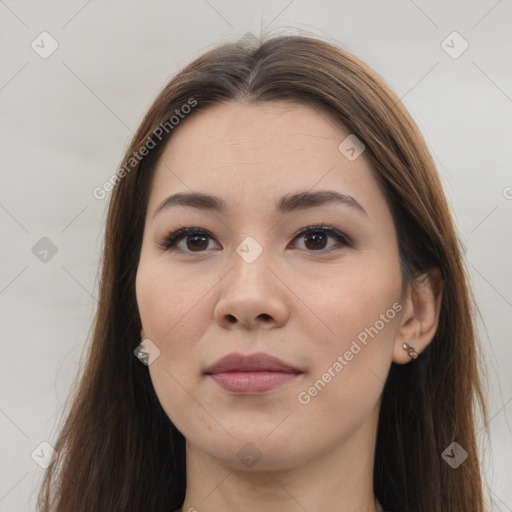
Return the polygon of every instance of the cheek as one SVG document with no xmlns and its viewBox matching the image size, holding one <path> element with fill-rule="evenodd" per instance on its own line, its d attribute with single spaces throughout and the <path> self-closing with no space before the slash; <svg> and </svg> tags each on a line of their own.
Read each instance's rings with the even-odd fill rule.
<svg viewBox="0 0 512 512">
<path fill-rule="evenodd" d="M 402 307 L 400 303 L 401 280 L 399 270 L 382 272 L 376 268 L 367 267 L 366 272 L 356 275 L 345 275 L 329 282 L 329 288 L 324 288 L 324 294 L 316 295 L 316 309 L 334 333 L 321 337 L 321 342 L 311 347 L 313 367 L 296 395 L 303 421 L 313 417 L 331 419 L 318 427 L 318 434 L 327 438 L 338 431 L 346 435 L 359 427 L 375 407 L 382 392 L 392 358 L 393 342 L 396 334 Z"/>
<path fill-rule="evenodd" d="M 193 275 L 171 268 L 168 263 L 141 259 L 136 277 L 136 294 L 141 321 L 146 336 L 158 346 L 160 354 L 148 368 L 156 394 L 165 411 L 178 428 L 186 428 L 186 418 L 191 414 L 200 417 L 201 413 L 196 403 L 185 390 L 192 389 L 194 383 L 199 377 L 200 370 L 198 364 L 197 343 L 203 336 L 209 317 L 206 292 L 212 287 L 208 283 L 208 279 L 197 279 L 197 272 Z"/>
<path fill-rule="evenodd" d="M 397 332 L 402 306 L 400 302 L 402 282 L 399 265 L 391 254 L 388 260 L 383 253 L 375 262 L 366 261 L 364 268 L 357 269 L 353 267 L 332 275 L 331 280 L 325 280 L 321 293 L 315 293 L 311 306 L 327 326 L 317 344 L 310 348 L 314 351 L 312 371 L 302 389 L 305 393 L 303 402 L 310 399 L 316 403 L 311 408 L 327 409 L 335 404 L 352 407 L 355 412 L 358 408 L 363 415 L 374 405 L 380 394 L 392 359 L 393 343 Z"/>
<path fill-rule="evenodd" d="M 207 292 L 211 287 L 207 275 L 197 280 L 197 273 L 191 275 L 182 269 L 176 270 L 164 262 L 152 262 L 141 260 L 137 273 L 136 290 L 139 311 L 146 336 L 162 343 L 171 337 L 179 344 L 181 340 L 194 340 L 199 332 L 204 331 L 205 323 L 210 316 L 204 310 L 207 303 Z"/>
<path fill-rule="evenodd" d="M 311 289 L 307 297 L 312 309 L 323 322 L 335 339 L 348 343 L 360 333 L 380 320 L 380 316 L 387 313 L 394 303 L 400 300 L 402 283 L 400 269 L 394 258 L 386 262 L 382 256 L 382 261 L 377 264 L 366 263 L 359 268 L 355 266 L 349 266 L 336 272 L 331 272 L 329 277 L 321 280 L 321 287 L 318 280 L 315 288 Z M 386 325 L 393 324 L 392 320 L 396 317 L 396 308 L 391 310 L 384 320 Z"/>
</svg>

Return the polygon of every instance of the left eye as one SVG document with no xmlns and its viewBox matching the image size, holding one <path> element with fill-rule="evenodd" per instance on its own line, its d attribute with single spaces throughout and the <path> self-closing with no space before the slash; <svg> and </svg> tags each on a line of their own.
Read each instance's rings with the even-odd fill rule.
<svg viewBox="0 0 512 512">
<path fill-rule="evenodd" d="M 329 252 L 334 249 L 350 245 L 350 241 L 344 234 L 333 228 L 326 226 L 310 226 L 301 230 L 295 235 L 293 240 L 301 238 L 305 241 L 305 245 L 307 252 Z M 207 249 L 209 238 L 214 239 L 210 233 L 200 228 L 182 228 L 168 235 L 161 245 L 163 250 L 172 251 L 181 251 L 186 253 L 203 252 Z M 329 238 L 333 239 L 336 243 L 326 248 L 326 243 Z M 183 241 L 185 246 L 181 245 Z"/>
<path fill-rule="evenodd" d="M 342 233 L 332 228 L 325 226 L 311 226 L 301 230 L 293 239 L 301 238 L 305 240 L 305 244 L 308 249 L 321 250 L 328 252 L 336 248 L 350 245 L 347 237 Z M 328 238 L 332 238 L 336 243 L 330 247 L 326 248 L 325 243 Z"/>
</svg>

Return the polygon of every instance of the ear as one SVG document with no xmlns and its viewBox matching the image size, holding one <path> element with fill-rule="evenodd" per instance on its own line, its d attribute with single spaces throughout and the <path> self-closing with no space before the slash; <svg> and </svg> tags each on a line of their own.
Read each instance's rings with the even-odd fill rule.
<svg viewBox="0 0 512 512">
<path fill-rule="evenodd" d="M 404 307 L 393 349 L 393 362 L 400 364 L 405 364 L 411 361 L 409 354 L 403 347 L 404 342 L 413 347 L 419 355 L 429 345 L 437 331 L 442 299 L 443 283 L 439 269 L 435 268 L 415 279 L 413 283 L 407 285 L 402 303 Z"/>
<path fill-rule="evenodd" d="M 144 330 L 142 327 L 140 332 L 141 340 L 142 340 L 146 339 Z"/>
</svg>

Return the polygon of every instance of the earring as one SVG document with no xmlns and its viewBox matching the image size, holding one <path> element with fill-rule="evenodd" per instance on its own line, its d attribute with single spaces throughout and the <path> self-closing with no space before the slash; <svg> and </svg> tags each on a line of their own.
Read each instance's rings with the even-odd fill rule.
<svg viewBox="0 0 512 512">
<path fill-rule="evenodd" d="M 414 347 L 410 346 L 406 343 L 403 344 L 403 349 L 409 352 L 409 355 L 413 360 L 417 358 L 419 354 L 415 351 Z"/>
</svg>

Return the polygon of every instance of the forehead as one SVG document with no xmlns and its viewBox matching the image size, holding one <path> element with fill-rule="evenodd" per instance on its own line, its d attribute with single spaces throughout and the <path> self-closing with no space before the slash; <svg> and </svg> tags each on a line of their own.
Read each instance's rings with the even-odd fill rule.
<svg viewBox="0 0 512 512">
<path fill-rule="evenodd" d="M 365 154 L 352 161 L 339 151 L 339 146 L 351 133 L 338 125 L 325 114 L 312 106 L 283 101 L 260 104 L 249 104 L 230 101 L 195 113 L 176 127 L 158 163 L 150 199 L 150 209 L 170 193 L 199 191 L 221 196 L 227 201 L 262 208 L 275 203 L 275 199 L 289 193 L 328 188 L 349 194 L 362 196 L 362 202 L 385 201 Z"/>
<path fill-rule="evenodd" d="M 244 162 L 244 167 L 253 169 L 252 163 L 267 162 L 276 162 L 286 154 L 287 161 L 300 161 L 306 156 L 319 157 L 319 152 L 337 148 L 336 141 L 349 133 L 337 126 L 321 112 L 310 106 L 283 101 L 259 104 L 240 103 L 232 101 L 213 106 L 204 111 L 196 113 L 184 122 L 173 134 L 164 152 L 167 158 L 174 162 L 187 164 L 194 161 L 210 160 L 212 166 L 221 161 L 224 168 L 231 161 Z M 199 150 L 190 153 L 191 143 Z"/>
</svg>

